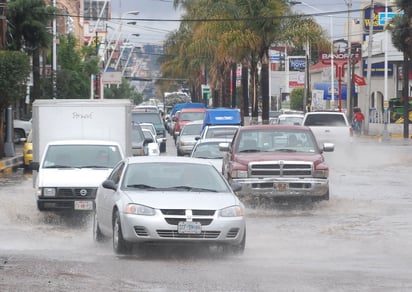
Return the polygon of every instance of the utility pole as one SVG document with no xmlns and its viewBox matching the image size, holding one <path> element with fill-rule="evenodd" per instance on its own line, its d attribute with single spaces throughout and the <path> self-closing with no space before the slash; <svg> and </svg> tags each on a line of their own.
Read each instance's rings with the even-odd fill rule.
<svg viewBox="0 0 412 292">
<path fill-rule="evenodd" d="M 7 0 L 0 0 L 0 50 L 2 50 L 5 48 L 6 44 L 6 39 L 7 21 L 6 16 Z"/>
<path fill-rule="evenodd" d="M 373 33 L 374 15 L 374 0 L 371 0 L 370 13 L 369 33 L 368 42 L 368 46 L 367 67 L 367 88 L 366 101 L 365 103 L 366 107 L 365 118 L 365 122 L 364 120 L 365 126 L 364 131 L 367 136 L 369 132 L 369 116 L 370 100 L 372 92 L 371 83 L 372 58 Z"/>
<path fill-rule="evenodd" d="M 348 57 L 347 64 L 347 92 L 346 96 L 347 100 L 346 99 L 347 104 L 348 112 L 347 114 L 350 119 L 352 119 L 353 111 L 353 104 L 352 83 L 352 69 L 355 65 L 356 64 L 352 64 L 352 55 L 351 26 L 352 21 L 351 18 L 352 0 L 348 0 L 347 2 L 348 10 L 348 21 L 347 25 L 348 35 L 347 39 L 348 43 L 347 50 Z"/>
</svg>

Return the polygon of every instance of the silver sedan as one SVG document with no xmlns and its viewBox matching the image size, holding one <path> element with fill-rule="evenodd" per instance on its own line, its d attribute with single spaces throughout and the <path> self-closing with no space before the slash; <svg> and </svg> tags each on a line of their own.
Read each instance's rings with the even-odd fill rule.
<svg viewBox="0 0 412 292">
<path fill-rule="evenodd" d="M 235 194 L 237 186 L 231 187 L 225 179 L 213 165 L 206 160 L 186 157 L 158 156 L 142 156 L 140 157 L 129 157 L 121 161 L 113 170 L 109 177 L 98 188 L 96 198 L 96 207 L 93 226 L 94 240 L 100 241 L 106 238 L 112 238 L 114 251 L 119 254 L 131 252 L 133 246 L 137 247 L 143 243 L 156 244 L 204 243 L 208 245 L 219 245 L 231 252 L 242 253 L 245 247 L 246 227 L 244 212 L 244 207 Z"/>
</svg>

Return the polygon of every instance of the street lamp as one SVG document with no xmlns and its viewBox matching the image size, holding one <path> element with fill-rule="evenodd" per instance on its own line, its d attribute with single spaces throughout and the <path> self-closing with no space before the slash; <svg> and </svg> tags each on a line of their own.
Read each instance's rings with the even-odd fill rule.
<svg viewBox="0 0 412 292">
<path fill-rule="evenodd" d="M 334 74 L 335 76 L 333 61 L 334 63 L 333 41 L 333 19 L 332 15 L 328 15 L 330 22 L 331 45 L 330 51 L 331 59 L 331 65 L 330 69 L 331 79 L 331 98 L 333 102 L 335 98 L 335 97 Z M 310 86 L 309 81 L 308 55 L 309 45 L 307 42 L 305 52 L 306 50 L 306 55 L 305 60 L 306 58 L 305 74 L 308 74 L 305 78 L 305 87 L 304 105 L 306 111 L 307 96 L 309 90 L 308 86 Z M 289 4 L 294 5 L 300 5 L 300 4 L 317 11 L 318 12 L 324 13 L 326 12 L 305 2 L 301 1 L 289 1 Z"/>
</svg>

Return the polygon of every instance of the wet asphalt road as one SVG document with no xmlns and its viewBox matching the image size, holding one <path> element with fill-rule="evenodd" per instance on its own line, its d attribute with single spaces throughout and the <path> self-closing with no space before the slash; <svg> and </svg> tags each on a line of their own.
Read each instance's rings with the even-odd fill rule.
<svg viewBox="0 0 412 292">
<path fill-rule="evenodd" d="M 412 196 L 410 178 L 412 171 L 412 145 L 410 141 L 398 140 L 385 143 L 369 139 L 357 139 L 354 144 L 327 154 L 327 160 L 331 168 L 331 201 L 314 204 L 281 205 L 269 208 L 247 209 L 247 240 L 245 254 L 238 256 L 228 255 L 219 250 L 199 247 L 188 247 L 148 248 L 135 251 L 131 256 L 115 256 L 110 243 L 97 244 L 92 241 L 91 221 L 89 216 L 75 217 L 38 211 L 35 206 L 31 175 L 20 171 L 0 178 L 0 291 L 246 291 L 412 291 L 412 256 L 410 245 L 412 241 Z M 176 155 L 172 144 L 168 143 L 168 155 Z"/>
</svg>

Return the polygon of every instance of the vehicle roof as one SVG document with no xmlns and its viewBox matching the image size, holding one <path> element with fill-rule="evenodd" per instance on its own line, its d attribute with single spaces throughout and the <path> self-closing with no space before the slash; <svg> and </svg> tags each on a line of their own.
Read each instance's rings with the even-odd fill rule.
<svg viewBox="0 0 412 292">
<path fill-rule="evenodd" d="M 184 108 L 180 110 L 180 114 L 184 113 L 185 112 L 205 112 L 206 110 L 206 108 Z"/>
<path fill-rule="evenodd" d="M 184 156 L 131 156 L 124 159 L 130 163 L 145 163 L 149 162 L 164 163 L 192 163 L 199 164 L 210 165 L 214 166 L 209 161 L 205 159 L 195 158 Z"/>
<path fill-rule="evenodd" d="M 101 140 L 60 140 L 58 141 L 54 141 L 47 144 L 51 145 L 119 145 L 119 143 L 115 141 Z"/>
<path fill-rule="evenodd" d="M 310 128 L 305 126 L 297 125 L 277 124 L 265 124 L 263 125 L 253 125 L 243 126 L 239 128 L 239 131 L 252 130 L 266 130 L 270 129 L 277 130 L 305 130 L 310 131 Z"/>
<path fill-rule="evenodd" d="M 282 114 L 278 116 L 278 119 L 281 119 L 287 117 L 302 117 L 303 119 L 304 115 L 305 114 Z"/>
</svg>

